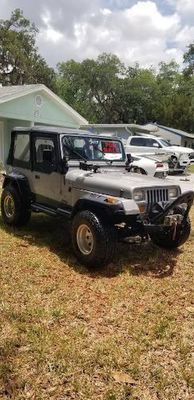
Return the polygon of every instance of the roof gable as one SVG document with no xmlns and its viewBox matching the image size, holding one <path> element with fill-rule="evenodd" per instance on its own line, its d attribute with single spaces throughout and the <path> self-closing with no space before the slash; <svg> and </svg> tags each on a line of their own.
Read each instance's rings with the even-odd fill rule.
<svg viewBox="0 0 194 400">
<path fill-rule="evenodd" d="M 36 84 L 32 85 L 10 86 L 0 87 L 0 115 L 1 113 L 1 105 L 15 101 L 16 99 L 20 99 L 24 97 L 29 95 L 43 94 L 48 98 L 58 107 L 65 112 L 68 117 L 72 120 L 75 121 L 75 125 L 79 125 L 86 124 L 87 126 L 88 121 L 84 118 L 71 107 L 64 101 L 44 85 L 42 84 Z"/>
</svg>

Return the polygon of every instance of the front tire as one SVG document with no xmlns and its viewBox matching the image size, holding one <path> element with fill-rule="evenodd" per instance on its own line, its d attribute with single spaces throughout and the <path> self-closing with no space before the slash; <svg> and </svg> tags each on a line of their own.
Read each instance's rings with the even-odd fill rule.
<svg viewBox="0 0 194 400">
<path fill-rule="evenodd" d="M 108 222 L 103 223 L 101 219 L 91 211 L 82 211 L 75 215 L 72 224 L 72 242 L 74 251 L 76 256 L 80 262 L 88 267 L 102 267 L 110 263 L 114 256 L 115 252 L 116 242 L 116 238 L 114 228 L 108 224 Z"/>
<path fill-rule="evenodd" d="M 12 186 L 6 186 L 2 193 L 1 200 L 1 211 L 3 222 L 8 225 L 13 226 L 21 226 L 26 224 L 29 220 L 30 219 L 31 213 L 30 209 L 24 204 L 16 188 Z"/>
<path fill-rule="evenodd" d="M 154 234 L 153 237 L 151 234 L 150 236 L 153 243 L 162 248 L 169 249 L 173 249 L 177 248 L 181 246 L 188 240 L 191 230 L 191 224 L 189 218 L 187 218 L 181 225 L 177 225 L 177 228 L 176 233 L 174 239 L 173 238 L 173 229 L 169 227 L 164 227 L 162 231 Z"/>
</svg>

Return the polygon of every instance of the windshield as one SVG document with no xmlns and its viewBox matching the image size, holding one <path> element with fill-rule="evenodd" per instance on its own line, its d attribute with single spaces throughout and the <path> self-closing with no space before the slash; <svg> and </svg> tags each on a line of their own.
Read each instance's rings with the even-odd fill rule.
<svg viewBox="0 0 194 400">
<path fill-rule="evenodd" d="M 160 139 L 160 143 L 164 146 L 167 147 L 172 146 L 169 142 L 163 139 Z"/>
<path fill-rule="evenodd" d="M 81 160 L 85 159 L 87 161 L 125 161 L 125 155 L 122 144 L 117 140 L 113 140 L 109 138 L 105 139 L 103 138 L 76 136 L 63 136 L 62 141 L 64 154 L 68 156 L 70 160 Z"/>
</svg>

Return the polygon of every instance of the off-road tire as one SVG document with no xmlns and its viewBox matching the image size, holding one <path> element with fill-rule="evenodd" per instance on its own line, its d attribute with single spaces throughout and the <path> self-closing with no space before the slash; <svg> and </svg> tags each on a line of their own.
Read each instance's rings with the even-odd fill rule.
<svg viewBox="0 0 194 400">
<path fill-rule="evenodd" d="M 113 227 L 105 220 L 101 218 L 92 212 L 84 210 L 76 214 L 72 222 L 72 230 L 71 232 L 73 249 L 78 260 L 83 264 L 88 267 L 93 268 L 100 268 L 110 263 L 114 257 L 116 249 L 116 245 L 117 241 L 116 238 L 116 234 Z M 78 246 L 77 237 L 78 228 L 84 224 L 88 226 L 93 236 L 93 248 L 90 254 L 86 255 L 81 252 Z"/>
<path fill-rule="evenodd" d="M 8 185 L 3 191 L 2 193 L 1 200 L 1 211 L 3 222 L 8 225 L 18 227 L 27 224 L 31 216 L 31 212 L 29 208 L 21 198 L 16 188 L 12 186 Z M 5 204 L 7 196 L 11 196 L 11 197 L 13 201 L 14 207 L 13 215 L 8 216 L 5 209 Z"/>
<path fill-rule="evenodd" d="M 153 237 L 151 234 L 150 236 L 154 244 L 155 244 L 160 247 L 168 249 L 173 249 L 177 248 L 181 246 L 186 242 L 189 237 L 191 230 L 191 224 L 189 218 L 186 218 L 188 219 L 181 224 L 182 225 L 177 225 L 176 235 L 173 241 L 173 228 L 169 227 L 164 227 L 162 231 L 154 234 Z"/>
</svg>

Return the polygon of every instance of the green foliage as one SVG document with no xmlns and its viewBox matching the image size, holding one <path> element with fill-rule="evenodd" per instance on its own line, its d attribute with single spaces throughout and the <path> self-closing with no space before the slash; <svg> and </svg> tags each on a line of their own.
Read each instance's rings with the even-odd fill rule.
<svg viewBox="0 0 194 400">
<path fill-rule="evenodd" d="M 161 62 L 157 72 L 151 68 L 146 69 L 142 68 L 137 64 L 133 67 L 126 67 L 115 55 L 103 53 L 95 60 L 87 59 L 81 62 L 77 62 L 72 60 L 58 64 L 58 71 L 57 86 L 59 95 L 86 118 L 91 122 L 102 123 L 127 123 L 134 122 L 142 124 L 152 121 L 156 121 L 161 124 L 189 131 L 194 131 L 194 76 L 189 77 L 180 71 L 179 65 L 173 59 L 170 63 Z"/>
<path fill-rule="evenodd" d="M 142 124 L 153 121 L 166 125 L 192 132 L 194 132 L 194 44 L 190 44 L 184 56 L 185 69 L 181 71 L 179 65 L 174 61 L 160 63 L 156 72 L 153 68 L 141 68 L 137 62 L 134 66 L 125 66 L 116 55 L 104 53 L 99 55 L 97 59 L 86 59 L 80 62 L 73 60 L 59 63 L 57 73 L 47 65 L 45 61 L 38 52 L 35 42 L 38 30 L 33 23 L 24 17 L 23 13 L 19 8 L 11 13 L 10 20 L 0 20 L 0 82 L 4 85 L 43 83 L 54 91 L 71 106 L 92 123 L 138 123 Z"/>
<path fill-rule="evenodd" d="M 78 111 L 88 117 L 86 118 L 93 122 L 101 121 L 105 123 L 108 122 L 114 122 L 119 119 L 120 105 L 118 95 L 119 83 L 122 78 L 125 71 L 123 64 L 120 61 L 115 55 L 107 54 L 102 54 L 96 60 L 86 59 L 80 63 L 73 60 L 61 63 L 58 66 L 59 75 L 57 84 L 58 88 L 58 93 L 70 104 Z"/>
<path fill-rule="evenodd" d="M 54 88 L 55 83 L 55 71 L 47 65 L 45 60 L 38 54 L 37 49 L 35 45 L 36 35 L 38 31 L 34 24 L 24 17 L 23 12 L 19 9 L 13 11 L 9 20 L 0 20 L 0 82 L 4 85 L 31 84 L 29 83 L 45 83 L 49 88 Z"/>
<path fill-rule="evenodd" d="M 188 77 L 194 75 L 194 43 L 193 43 L 188 46 L 188 50 L 184 55 L 183 60 L 184 58 L 184 63 L 186 64 L 186 68 L 184 69 L 184 73 L 186 77 Z"/>
</svg>

